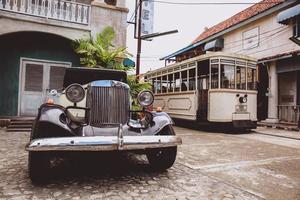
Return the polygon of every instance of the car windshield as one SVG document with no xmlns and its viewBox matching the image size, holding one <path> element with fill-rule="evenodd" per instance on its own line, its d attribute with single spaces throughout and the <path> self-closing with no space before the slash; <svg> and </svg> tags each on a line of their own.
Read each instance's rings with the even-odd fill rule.
<svg viewBox="0 0 300 200">
<path fill-rule="evenodd" d="M 127 76 L 126 72 L 122 71 L 112 70 L 100 69 L 80 68 L 68 68 L 66 71 L 64 78 L 64 88 L 74 83 L 77 83 L 82 85 L 98 80 L 111 80 L 120 81 L 126 83 L 127 81 Z"/>
</svg>

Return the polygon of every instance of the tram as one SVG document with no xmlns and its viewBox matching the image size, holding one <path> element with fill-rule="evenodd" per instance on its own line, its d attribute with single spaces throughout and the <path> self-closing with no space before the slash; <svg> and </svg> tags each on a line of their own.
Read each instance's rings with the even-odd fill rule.
<svg viewBox="0 0 300 200">
<path fill-rule="evenodd" d="M 145 73 L 145 80 L 153 85 L 153 91 L 155 98 L 153 106 L 154 109 L 160 109 L 168 114 L 173 118 L 193 121 L 202 124 L 220 124 L 240 129 L 249 129 L 256 128 L 257 120 L 257 60 L 247 56 L 223 53 L 221 52 L 213 52 L 202 55 L 152 71 Z"/>
</svg>

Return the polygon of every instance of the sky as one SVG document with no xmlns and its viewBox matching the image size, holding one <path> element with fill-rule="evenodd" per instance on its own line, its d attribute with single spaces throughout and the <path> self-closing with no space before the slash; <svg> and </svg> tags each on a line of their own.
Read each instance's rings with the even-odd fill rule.
<svg viewBox="0 0 300 200">
<path fill-rule="evenodd" d="M 247 4 L 231 5 L 172 5 L 155 2 L 154 9 L 154 32 L 163 32 L 177 29 L 179 32 L 175 34 L 154 38 L 151 42 L 147 41 L 142 41 L 141 70 L 141 74 L 164 66 L 164 61 L 160 61 L 159 58 L 166 56 L 188 45 L 201 33 L 202 33 L 205 27 L 211 27 L 252 5 Z M 127 25 L 127 46 L 130 53 L 134 55 L 133 60 L 136 60 L 136 56 L 137 42 L 134 38 L 134 25 Z M 165 1 L 178 2 L 228 2 L 233 3 L 250 2 L 252 3 L 259 2 L 259 0 L 203 0 L 167 0 Z M 127 9 L 129 7 L 128 20 L 132 16 L 135 6 L 135 0 L 126 0 Z"/>
</svg>

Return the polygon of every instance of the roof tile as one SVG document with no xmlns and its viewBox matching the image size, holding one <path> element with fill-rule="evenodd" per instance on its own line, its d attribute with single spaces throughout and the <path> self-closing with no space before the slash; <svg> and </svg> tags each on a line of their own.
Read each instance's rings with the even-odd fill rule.
<svg viewBox="0 0 300 200">
<path fill-rule="evenodd" d="M 205 39 L 215 34 L 241 22 L 250 18 L 267 10 L 285 1 L 283 0 L 263 0 L 258 3 L 253 5 L 238 13 L 224 21 L 208 29 L 207 29 L 198 36 L 192 43 L 195 43 Z"/>
</svg>

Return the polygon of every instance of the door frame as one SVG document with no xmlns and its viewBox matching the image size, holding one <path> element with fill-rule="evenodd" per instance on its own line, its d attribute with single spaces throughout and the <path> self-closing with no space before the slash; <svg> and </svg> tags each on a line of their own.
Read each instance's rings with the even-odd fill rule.
<svg viewBox="0 0 300 200">
<path fill-rule="evenodd" d="M 17 115 L 20 116 L 21 116 L 21 94 L 24 78 L 23 80 L 23 76 L 22 72 L 24 71 L 23 68 L 24 67 L 23 62 L 27 61 L 30 62 L 37 62 L 49 64 L 57 64 L 66 65 L 66 68 L 68 68 L 72 67 L 72 62 L 57 61 L 41 59 L 38 59 L 23 57 L 20 58 L 19 69 L 19 80 L 18 97 L 18 111 Z"/>
</svg>

